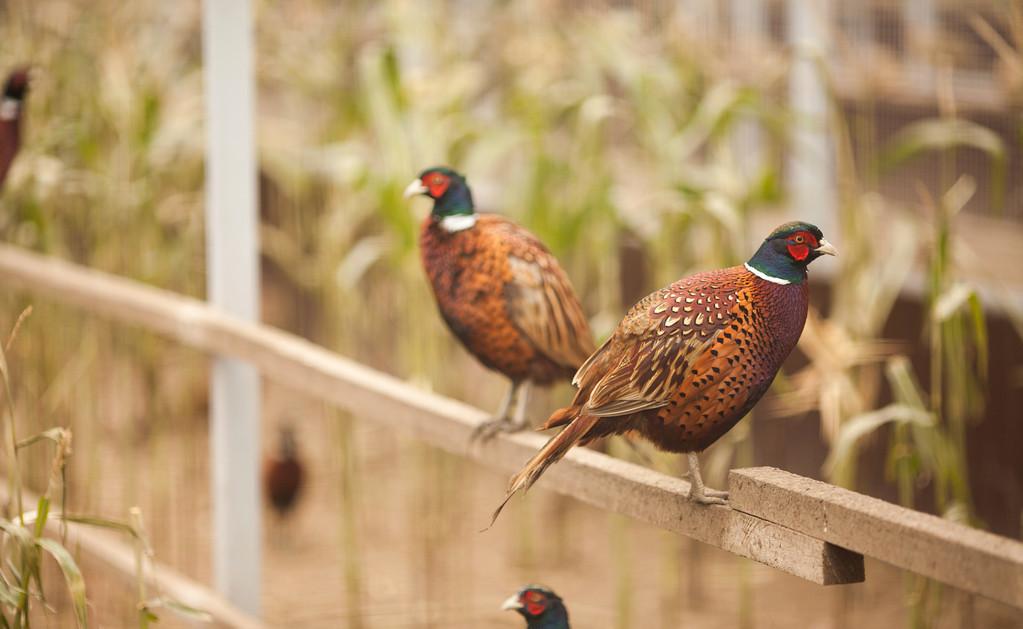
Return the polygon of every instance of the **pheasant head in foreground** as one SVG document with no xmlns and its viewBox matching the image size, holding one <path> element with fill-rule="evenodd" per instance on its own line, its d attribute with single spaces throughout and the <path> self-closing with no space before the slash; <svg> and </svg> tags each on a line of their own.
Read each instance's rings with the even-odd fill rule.
<svg viewBox="0 0 1023 629">
<path fill-rule="evenodd" d="M 421 226 L 420 243 L 422 261 L 442 317 L 452 332 L 483 365 L 510 378 L 512 385 L 495 418 L 477 428 L 476 436 L 488 437 L 499 432 L 525 428 L 525 407 L 530 383 L 546 385 L 562 379 L 567 380 L 594 350 L 591 332 L 579 300 L 559 262 L 533 234 L 502 216 L 477 213 L 470 188 L 462 175 L 444 166 L 425 169 L 405 190 L 405 196 L 426 195 L 434 200 L 433 210 Z"/>
<path fill-rule="evenodd" d="M 527 621 L 527 627 L 535 629 L 569 629 L 568 613 L 560 597 L 552 591 L 541 586 L 531 585 L 523 588 L 516 594 L 508 598 L 502 605 L 502 609 L 515 611 L 522 615 Z"/>
<path fill-rule="evenodd" d="M 4 181 L 10 167 L 20 147 L 21 121 L 21 114 L 23 103 L 28 91 L 29 81 L 29 74 L 27 69 L 18 69 L 11 73 L 4 84 L 2 100 L 0 100 L 0 186 Z"/>
<path fill-rule="evenodd" d="M 571 406 L 555 411 L 543 428 L 565 426 L 511 479 L 507 495 L 493 515 L 494 520 L 515 491 L 528 489 L 549 466 L 561 459 L 572 446 L 607 436 L 634 431 L 668 452 L 687 453 L 691 478 L 690 499 L 703 504 L 724 504 L 728 493 L 705 489 L 696 454 L 708 447 L 738 422 L 760 400 L 801 335 L 808 311 L 807 265 L 822 255 L 838 255 L 815 225 L 795 221 L 776 228 L 744 265 L 695 274 L 648 295 L 633 307 L 606 342 L 579 369 L 572 382 L 579 387 Z"/>
</svg>

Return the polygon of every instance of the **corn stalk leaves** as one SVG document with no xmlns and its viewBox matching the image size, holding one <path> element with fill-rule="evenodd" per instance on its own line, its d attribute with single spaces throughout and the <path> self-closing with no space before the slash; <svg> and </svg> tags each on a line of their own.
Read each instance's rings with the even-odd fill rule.
<svg viewBox="0 0 1023 629">
<path fill-rule="evenodd" d="M 973 297 L 976 296 L 972 288 L 966 284 L 961 282 L 955 284 L 938 297 L 935 301 L 932 310 L 932 316 L 936 321 L 941 322 L 946 320 L 956 312 Z"/>
<path fill-rule="evenodd" d="M 68 522 L 82 524 L 95 527 L 104 528 L 127 534 L 138 540 L 145 542 L 145 538 L 139 534 L 139 532 L 127 522 L 95 516 L 78 515 L 68 514 L 61 514 L 56 516 Z M 151 554 L 151 550 L 147 550 L 147 554 Z"/>
<path fill-rule="evenodd" d="M 11 586 L 5 579 L 0 579 L 0 606 L 13 608 L 18 606 L 19 595 L 20 591 L 16 588 Z"/>
<path fill-rule="evenodd" d="M 999 134 L 984 126 L 964 119 L 933 118 L 918 121 L 905 126 L 895 135 L 882 152 L 878 163 L 881 170 L 890 170 L 925 153 L 935 151 L 939 152 L 957 148 L 973 148 L 984 152 L 991 160 L 993 206 L 997 208 L 1001 207 L 1004 194 L 1007 158 L 1007 149 Z"/>
<path fill-rule="evenodd" d="M 146 602 L 145 607 L 148 609 L 164 608 L 187 620 L 208 623 L 213 621 L 213 617 L 208 612 L 188 605 L 176 600 L 165 597 L 157 597 Z"/>
<path fill-rule="evenodd" d="M 60 427 L 55 427 L 36 434 L 30 437 L 21 440 L 16 444 L 19 450 L 43 440 L 48 440 L 58 445 L 62 444 L 67 429 Z"/>
<path fill-rule="evenodd" d="M 830 473 L 836 473 L 839 469 L 850 465 L 857 452 L 856 446 L 860 440 L 886 424 L 892 423 L 915 424 L 928 427 L 934 425 L 935 419 L 931 413 L 911 405 L 895 403 L 876 410 L 861 414 L 843 422 L 839 429 L 831 451 L 825 462 L 824 467 Z"/>
<path fill-rule="evenodd" d="M 34 541 L 38 546 L 47 552 L 54 558 L 65 578 L 71 598 L 78 626 L 84 628 L 88 626 L 85 585 L 84 579 L 77 564 L 69 552 L 58 541 L 47 538 L 41 538 Z"/>
</svg>

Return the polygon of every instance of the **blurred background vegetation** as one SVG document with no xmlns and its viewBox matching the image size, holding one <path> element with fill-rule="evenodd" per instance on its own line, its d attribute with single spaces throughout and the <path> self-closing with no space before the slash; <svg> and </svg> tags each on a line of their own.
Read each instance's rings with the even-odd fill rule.
<svg viewBox="0 0 1023 629">
<path fill-rule="evenodd" d="M 744 422 L 707 454 L 720 485 L 728 465 L 772 464 L 1020 538 L 1023 523 L 1023 473 L 1017 451 L 1023 439 L 1023 180 L 1023 8 L 1014 1 L 928 2 L 933 20 L 926 29 L 909 2 L 832 3 L 826 54 L 788 44 L 791 11 L 809 3 L 776 1 L 511 2 L 294 0 L 256 3 L 264 319 L 358 360 L 484 408 L 494 407 L 504 385 L 473 362 L 442 327 L 420 269 L 415 240 L 426 205 L 405 203 L 400 191 L 422 167 L 447 162 L 468 175 L 479 206 L 512 216 L 538 234 L 564 262 L 599 336 L 607 335 L 627 307 L 646 292 L 695 270 L 741 262 L 772 225 L 795 217 L 789 176 L 794 132 L 822 128 L 833 150 L 836 205 L 829 219 L 842 258 L 814 272 L 814 310 L 798 350 L 753 422 Z M 523 581 L 544 581 L 563 594 L 580 626 L 778 627 L 810 622 L 828 626 L 1019 626 L 1019 613 L 908 577 L 871 565 L 868 584 L 823 593 L 794 579 L 538 491 L 488 537 L 474 534 L 504 483 L 502 477 L 268 384 L 265 408 L 266 435 L 284 420 L 294 422 L 314 483 L 286 542 L 267 549 L 267 618 L 310 626 L 517 626 L 494 608 Z M 0 69 L 28 62 L 34 67 L 24 146 L 0 199 L 0 237 L 9 242 L 198 297 L 204 295 L 202 60 L 198 2 L 7 0 L 0 3 Z M 10 355 L 20 435 L 64 425 L 76 434 L 66 482 L 74 508 L 124 519 L 130 506 L 140 505 L 158 557 L 195 578 L 207 580 L 206 358 L 155 338 L 46 303 L 36 303 Z M 793 109 L 788 80 L 793 64 L 809 57 L 817 63 L 828 96 L 826 120 L 807 120 Z M 51 462 L 27 452 L 26 482 L 45 487 Z M 8 330 L 30 298 L 7 291 L 0 296 Z M 757 39 L 735 26 L 754 5 L 762 10 Z M 570 394 L 562 387 L 533 400 L 537 417 Z M 673 459 L 648 453 L 663 470 L 675 472 Z"/>
</svg>

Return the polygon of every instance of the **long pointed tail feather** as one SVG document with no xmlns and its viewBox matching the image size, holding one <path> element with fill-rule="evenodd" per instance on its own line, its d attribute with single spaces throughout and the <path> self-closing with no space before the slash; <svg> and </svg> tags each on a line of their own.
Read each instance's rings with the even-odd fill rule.
<svg viewBox="0 0 1023 629">
<path fill-rule="evenodd" d="M 578 407 L 570 406 L 555 411 L 542 426 L 538 427 L 536 431 L 543 431 L 552 428 L 568 424 L 578 417 L 580 412 Z"/>
<path fill-rule="evenodd" d="M 563 458 L 570 448 L 578 443 L 597 422 L 599 418 L 591 415 L 581 415 L 580 407 L 569 407 L 555 412 L 548 421 L 547 425 L 569 424 L 561 432 L 550 439 L 537 454 L 532 457 L 521 470 L 510 479 L 507 494 L 493 513 L 489 528 L 493 525 L 502 510 L 512 496 L 520 490 L 527 491 L 551 465 Z"/>
</svg>

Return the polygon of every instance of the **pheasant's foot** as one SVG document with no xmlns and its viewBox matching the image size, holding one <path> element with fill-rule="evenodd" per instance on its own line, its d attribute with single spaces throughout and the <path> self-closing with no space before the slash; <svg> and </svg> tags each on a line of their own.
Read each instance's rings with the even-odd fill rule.
<svg viewBox="0 0 1023 629">
<path fill-rule="evenodd" d="M 711 495 L 708 493 L 701 493 L 697 494 L 693 492 L 690 492 L 689 499 L 695 503 L 707 505 L 726 505 L 729 503 L 725 498 Z"/>
<path fill-rule="evenodd" d="M 689 464 L 689 475 L 691 479 L 691 486 L 688 499 L 699 504 L 712 505 L 727 505 L 728 492 L 707 488 L 704 483 L 700 471 L 698 455 L 694 452 L 689 452 L 687 456 Z"/>
<path fill-rule="evenodd" d="M 517 422 L 505 417 L 496 417 L 481 423 L 474 428 L 470 436 L 470 442 L 487 442 L 499 433 L 510 433 L 522 431 L 527 425 L 523 422 Z"/>
</svg>

